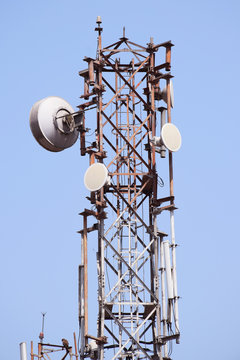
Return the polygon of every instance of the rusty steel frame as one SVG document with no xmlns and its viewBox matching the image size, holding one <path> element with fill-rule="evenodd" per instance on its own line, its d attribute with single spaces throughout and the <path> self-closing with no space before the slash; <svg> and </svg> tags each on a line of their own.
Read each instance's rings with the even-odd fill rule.
<svg viewBox="0 0 240 360">
<path fill-rule="evenodd" d="M 86 209 L 79 214 L 83 216 L 83 228 L 80 232 L 82 237 L 82 258 L 80 267 L 79 304 L 80 344 L 80 360 L 90 357 L 91 344 L 90 340 L 94 341 L 97 349 L 91 358 L 100 360 L 131 359 L 138 360 L 142 359 L 163 360 L 170 359 L 170 342 L 175 339 L 178 344 L 180 339 L 178 312 L 178 300 L 176 270 L 176 249 L 174 225 L 174 214 L 175 210 L 173 184 L 173 154 L 168 150 L 169 181 L 164 195 L 158 199 L 158 170 L 161 157 L 158 151 L 151 141 L 159 127 L 158 114 L 163 110 L 154 104 L 159 100 L 160 80 L 166 82 L 167 92 L 167 122 L 171 122 L 170 74 L 171 66 L 171 49 L 173 45 L 170 41 L 155 45 L 152 39 L 146 47 L 128 40 L 125 36 L 125 29 L 121 40 L 102 48 L 102 28 L 98 21 L 97 32 L 97 59 L 85 58 L 88 68 L 78 73 L 84 78 L 84 94 L 80 98 L 88 99 L 97 96 L 97 111 L 95 139 L 91 146 L 86 147 L 85 135 L 88 122 L 86 117 L 80 130 L 81 156 L 89 154 L 89 163 L 99 162 L 106 164 L 112 183 L 95 192 L 88 198 L 91 204 L 91 210 Z M 88 232 L 97 231 L 98 313 L 96 335 L 90 335 L 88 329 L 88 254 L 87 250 Z M 165 265 L 163 247 L 164 238 L 169 235 L 159 230 L 158 225 L 166 226 L 169 233 L 172 266 L 173 298 L 168 298 L 166 290 Z M 156 54 L 160 48 L 165 52 L 165 57 L 159 65 L 155 66 Z M 160 220 L 160 215 L 168 210 L 171 215 L 167 225 Z M 79 109 L 87 109 L 94 101 L 79 105 Z M 127 54 L 133 56 L 128 63 L 121 62 L 120 57 L 125 60 Z M 88 216 L 96 222 L 88 228 Z M 113 211 L 114 216 L 109 220 L 107 210 Z M 105 284 L 107 274 L 109 283 Z M 142 116 L 142 111 L 146 111 L 146 115 Z M 138 92 L 143 89 L 143 96 Z M 164 202 L 169 204 L 161 207 Z"/>
<path fill-rule="evenodd" d="M 68 351 L 65 350 L 67 349 L 62 345 L 52 344 L 46 344 L 42 342 L 42 338 L 39 339 L 41 340 L 38 344 L 38 354 L 34 353 L 33 341 L 31 341 L 31 350 L 30 354 L 31 360 L 37 359 L 50 360 L 52 358 L 48 355 L 50 354 L 54 354 L 58 352 L 66 351 L 64 355 L 61 355 L 61 360 L 69 359 L 71 360 L 74 358 L 77 360 L 79 359 L 77 343 L 76 336 L 75 332 L 73 333 L 74 343 L 74 348 L 75 352 L 73 354 L 71 345 L 68 347 Z"/>
</svg>

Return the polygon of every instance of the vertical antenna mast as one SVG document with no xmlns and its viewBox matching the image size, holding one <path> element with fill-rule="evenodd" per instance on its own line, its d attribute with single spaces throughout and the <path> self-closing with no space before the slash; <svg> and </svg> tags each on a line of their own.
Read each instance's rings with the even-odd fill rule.
<svg viewBox="0 0 240 360">
<path fill-rule="evenodd" d="M 84 177 L 84 182 L 89 192 L 89 208 L 83 210 L 80 214 L 83 218 L 83 229 L 79 231 L 81 235 L 81 263 L 79 267 L 79 315 L 80 337 L 80 360 L 87 358 L 98 360 L 128 360 L 132 359 L 169 360 L 171 353 L 171 343 L 174 339 L 178 344 L 180 339 L 176 266 L 176 249 L 174 215 L 176 209 L 173 182 L 173 153 L 181 148 L 181 134 L 172 121 L 171 112 L 174 102 L 171 69 L 171 41 L 155 44 L 152 37 L 146 46 L 140 45 L 128 39 L 123 28 L 123 36 L 113 44 L 103 47 L 102 36 L 101 17 L 97 16 L 97 53 L 96 58 L 85 57 L 86 68 L 78 73 L 84 79 L 84 91 L 80 98 L 87 101 L 80 104 L 77 112 L 61 97 L 48 97 L 37 102 L 32 108 L 30 115 L 30 125 L 34 136 L 41 146 L 50 151 L 59 152 L 73 145 L 80 134 L 80 142 L 81 156 L 89 156 L 89 166 Z M 95 238 L 97 253 L 98 306 L 97 326 L 94 334 L 89 334 L 88 319 L 89 310 L 88 271 L 88 234 L 94 231 L 98 234 Z M 44 312 L 37 356 L 31 347 L 31 359 L 40 358 L 53 351 L 66 350 L 63 360 L 68 356 L 78 358 L 74 334 L 75 355 L 65 338 L 62 345 L 43 344 L 44 332 Z M 89 147 L 84 139 L 90 126 L 96 130 Z M 88 122 L 87 110 L 97 109 L 95 125 Z"/>
<path fill-rule="evenodd" d="M 181 136 L 176 126 L 171 123 L 171 106 L 173 106 L 173 95 L 171 79 L 171 41 L 155 45 L 152 38 L 147 46 L 138 45 L 125 37 L 125 26 L 123 30 L 123 37 L 116 42 L 103 48 L 101 19 L 98 15 L 96 30 L 98 34 L 97 59 L 85 58 L 89 68 L 78 73 L 84 78 L 84 94 L 80 97 L 88 100 L 97 96 L 97 112 L 95 138 L 91 146 L 85 148 L 85 131 L 81 137 L 81 155 L 89 155 L 90 168 L 86 172 L 84 181 L 91 194 L 89 198 L 91 209 L 86 209 L 81 213 L 83 217 L 82 244 L 82 263 L 80 267 L 80 279 L 84 278 L 80 293 L 81 360 L 87 357 L 100 360 L 107 359 L 169 359 L 169 343 L 173 340 L 179 341 L 178 299 L 176 277 L 176 251 L 174 221 L 173 166 L 172 153 L 181 147 Z M 96 334 L 88 334 L 87 235 L 95 229 L 98 233 L 97 269 L 98 273 L 98 317 Z M 163 186 L 162 176 L 160 163 L 168 151 L 169 171 L 169 185 Z M 165 58 L 156 66 L 156 52 L 165 53 Z M 162 222 L 159 216 L 168 212 L 171 216 L 167 223 L 165 215 Z M 87 218 L 98 221 L 90 227 L 87 224 Z M 167 107 L 157 106 L 160 100 L 166 101 Z M 79 106 L 85 109 L 93 100 Z M 160 84 L 166 85 L 161 91 Z M 164 233 L 162 227 L 167 228 Z"/>
<path fill-rule="evenodd" d="M 39 335 L 40 343 L 42 344 L 43 343 L 44 335 L 44 320 L 46 313 L 47 312 L 43 313 L 42 311 L 42 330 Z"/>
</svg>

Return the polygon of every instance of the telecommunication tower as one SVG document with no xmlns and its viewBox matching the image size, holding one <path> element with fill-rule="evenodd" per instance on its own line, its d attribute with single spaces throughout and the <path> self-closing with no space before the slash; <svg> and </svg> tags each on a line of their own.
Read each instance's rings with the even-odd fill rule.
<svg viewBox="0 0 240 360">
<path fill-rule="evenodd" d="M 136 360 L 144 359 L 159 360 L 170 359 L 172 342 L 180 340 L 176 267 L 176 248 L 174 222 L 175 201 L 173 186 L 173 152 L 178 151 L 181 145 L 181 136 L 177 127 L 172 123 L 171 110 L 174 104 L 171 68 L 171 52 L 173 45 L 170 41 L 154 44 L 153 39 L 145 46 L 134 43 L 125 36 L 125 28 L 121 39 L 107 46 L 102 46 L 102 33 L 101 18 L 97 16 L 97 51 L 96 58 L 85 57 L 86 68 L 78 73 L 84 81 L 84 93 L 79 97 L 85 100 L 76 111 L 64 100 L 58 97 L 48 97 L 36 103 L 31 110 L 30 123 L 33 134 L 38 142 L 46 149 L 57 152 L 74 145 L 80 133 L 80 146 L 81 156 L 89 156 L 89 167 L 85 172 L 84 183 L 89 192 L 89 207 L 82 210 L 83 227 L 80 231 L 82 248 L 81 263 L 79 267 L 79 314 L 80 336 L 79 355 L 81 360 L 88 358 L 99 360 L 107 359 Z M 92 231 L 95 235 L 95 240 L 97 245 L 98 313 L 95 334 L 90 334 L 88 324 L 88 236 Z M 91 144 L 87 146 L 86 136 L 90 127 L 94 132 Z M 88 121 L 89 110 L 96 111 L 95 123 Z"/>
</svg>

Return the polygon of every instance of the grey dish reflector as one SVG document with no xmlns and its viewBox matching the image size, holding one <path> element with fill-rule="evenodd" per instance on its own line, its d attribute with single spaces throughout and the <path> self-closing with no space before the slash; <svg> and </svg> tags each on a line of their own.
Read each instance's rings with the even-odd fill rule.
<svg viewBox="0 0 240 360">
<path fill-rule="evenodd" d="M 182 140 L 181 139 L 181 135 L 178 129 L 174 124 L 170 123 L 167 123 L 163 125 L 161 132 L 161 139 L 163 143 L 164 146 L 170 151 L 175 152 L 179 150 L 180 149 Z"/>
<path fill-rule="evenodd" d="M 50 96 L 36 102 L 33 106 L 30 113 L 30 127 L 33 135 L 37 141 L 41 146 L 47 150 L 54 152 L 58 152 L 72 146 L 76 141 L 78 137 L 78 132 L 72 125 L 74 122 L 72 114 L 74 113 L 74 110 L 69 103 L 60 97 Z"/>
<path fill-rule="evenodd" d="M 87 189 L 92 192 L 100 190 L 107 183 L 109 179 L 108 171 L 105 165 L 101 163 L 94 163 L 89 167 L 85 173 L 84 178 L 84 184 Z"/>
</svg>

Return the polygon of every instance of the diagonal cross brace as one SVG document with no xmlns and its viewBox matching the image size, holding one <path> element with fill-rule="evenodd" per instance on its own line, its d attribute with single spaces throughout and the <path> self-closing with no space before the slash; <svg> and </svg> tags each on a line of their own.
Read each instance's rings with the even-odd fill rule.
<svg viewBox="0 0 240 360">
<path fill-rule="evenodd" d="M 105 242 L 107 242 L 108 245 L 112 250 L 119 258 L 128 268 L 129 270 L 143 286 L 149 293 L 158 304 L 158 300 L 156 296 L 155 295 L 144 282 L 136 273 L 132 268 L 126 261 L 112 245 L 104 236 L 103 238 Z M 151 243 L 148 244 L 151 245 Z"/>
<path fill-rule="evenodd" d="M 127 139 L 122 135 L 121 135 L 124 140 L 126 142 L 123 147 L 119 150 L 118 151 L 113 159 L 108 165 L 107 167 L 109 168 L 110 166 L 121 153 L 126 147 L 128 145 L 129 147 L 130 145 L 132 149 L 140 159 L 142 162 L 143 160 L 143 158 L 140 158 L 140 156 L 136 150 L 136 147 L 138 146 L 133 147 L 130 143 L 132 139 L 136 136 L 144 124 L 146 123 L 150 116 L 150 113 L 146 118 L 141 124 L 135 131 L 130 138 L 131 139 Z M 139 145 L 140 141 L 138 144 Z"/>
<path fill-rule="evenodd" d="M 104 235 L 104 238 L 109 233 L 114 226 L 124 214 L 129 208 L 135 213 L 135 212 L 131 206 L 131 205 L 142 192 L 142 191 L 146 186 L 148 184 L 149 180 L 147 180 L 135 195 L 129 203 L 123 198 L 127 205 L 125 208 L 117 218 L 111 225 L 108 229 Z M 152 236 L 156 237 L 154 234 L 146 224 L 141 220 L 142 223 L 147 227 L 149 232 L 151 232 Z M 117 192 L 118 193 L 122 196 L 113 184 L 112 185 L 112 186 Z"/>
<path fill-rule="evenodd" d="M 105 84 L 109 87 L 111 91 L 115 94 L 115 90 L 113 88 L 105 78 L 103 77 L 102 79 Z M 136 90 L 139 85 L 140 87 L 140 85 L 144 80 L 147 77 L 147 73 L 135 87 Z M 134 115 L 137 120 L 141 123 L 142 123 L 142 121 L 139 116 L 135 113 Z M 133 113 L 133 109 L 129 106 L 128 107 L 130 112 Z M 122 104 L 126 106 L 125 100 L 122 100 Z M 148 130 L 147 126 L 144 125 L 145 129 Z"/>
<path fill-rule="evenodd" d="M 152 359 L 143 347 L 135 340 L 133 336 L 137 335 L 136 334 L 140 329 L 153 314 L 156 310 L 156 308 L 154 308 L 139 326 L 138 326 L 133 335 L 132 336 L 129 332 L 114 315 L 106 306 L 104 306 L 105 310 L 112 318 L 119 327 L 127 334 L 128 338 L 128 339 L 122 346 L 112 359 L 113 360 L 117 358 L 117 357 L 124 348 L 128 343 L 131 340 L 133 344 L 134 344 L 146 355 L 148 359 L 152 360 Z"/>
<path fill-rule="evenodd" d="M 103 115 L 111 125 L 117 132 L 122 138 L 126 143 L 126 145 L 130 145 L 129 146 L 134 152 L 137 156 L 144 164 L 149 170 L 151 170 L 149 166 L 146 162 L 136 150 L 128 141 L 126 138 L 121 132 L 114 124 L 110 119 L 104 112 L 103 110 L 102 113 Z"/>
<path fill-rule="evenodd" d="M 130 77 L 127 81 L 124 79 L 125 82 L 121 88 L 119 88 L 119 89 L 108 103 L 104 106 L 103 111 L 109 106 L 109 105 L 117 96 L 125 86 L 127 83 L 128 85 L 131 80 L 145 63 L 149 60 L 149 55 L 140 65 L 136 70 Z M 116 70 L 111 63 L 111 62 L 108 61 L 107 57 L 102 54 L 102 55 L 105 59 L 111 66 L 115 70 Z M 135 89 L 134 92 L 136 92 Z M 144 99 L 143 101 L 145 102 Z"/>
<path fill-rule="evenodd" d="M 109 292 L 106 296 L 106 298 L 109 297 L 114 290 L 118 285 L 124 278 L 127 274 L 130 269 L 131 269 L 131 272 L 136 276 L 138 276 L 133 269 L 133 267 L 140 259 L 143 255 L 148 249 L 152 244 L 154 241 L 154 239 L 152 239 L 149 243 L 130 266 L 124 259 L 111 244 L 108 240 L 108 246 L 109 244 L 111 248 L 117 255 L 125 265 L 127 264 L 128 269 L 121 277 Z M 151 291 L 143 281 L 142 284 L 148 291 Z M 152 291 L 151 294 L 152 296 Z"/>
<path fill-rule="evenodd" d="M 137 237 L 137 239 L 143 247 L 146 247 L 146 245 L 140 237 L 136 234 L 132 228 L 130 228 L 131 232 Z M 108 199 L 106 195 L 104 195 L 104 198 L 108 204 L 115 212 L 116 214 L 117 212 L 116 208 L 111 204 L 111 203 Z M 138 208 L 143 202 L 144 201 L 145 201 L 148 195 L 146 195 L 140 202 L 137 207 Z M 149 249 L 148 252 L 150 252 Z"/>
<path fill-rule="evenodd" d="M 106 263 L 117 276 L 118 274 L 118 273 L 116 269 L 114 267 L 105 256 L 104 260 Z M 136 292 L 132 290 L 133 295 L 136 297 L 138 297 L 138 300 L 141 304 L 143 301 Z M 122 280 L 125 285 L 127 284 L 126 280 L 122 279 Z M 116 296 L 116 294 L 113 299 L 115 300 Z M 105 298 L 106 299 L 108 296 L 105 297 Z"/>
<path fill-rule="evenodd" d="M 131 205 L 132 201 L 129 203 L 128 202 L 124 197 L 112 183 L 112 186 L 117 193 L 121 198 L 127 205 L 127 207 L 131 210 L 144 226 L 147 230 L 148 233 L 152 235 L 153 238 L 157 239 L 157 237 L 147 224 L 146 224 L 138 214 L 133 208 Z M 149 180 L 145 183 L 146 184 L 147 184 Z M 139 193 L 141 190 L 140 188 Z"/>
<path fill-rule="evenodd" d="M 114 70 L 123 81 L 124 81 L 125 85 L 128 85 L 129 87 L 142 102 L 151 113 L 153 113 L 154 112 L 150 105 L 143 99 L 140 95 L 131 85 L 129 80 L 130 78 L 127 80 L 123 77 L 121 73 L 115 68 L 114 67 L 112 63 L 108 60 L 106 56 L 102 54 L 102 55 L 105 60 Z M 149 58 L 148 56 L 144 61 L 148 60 Z"/>
</svg>

